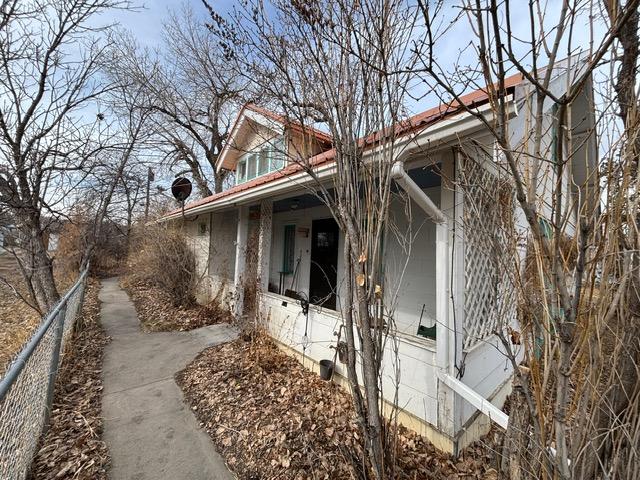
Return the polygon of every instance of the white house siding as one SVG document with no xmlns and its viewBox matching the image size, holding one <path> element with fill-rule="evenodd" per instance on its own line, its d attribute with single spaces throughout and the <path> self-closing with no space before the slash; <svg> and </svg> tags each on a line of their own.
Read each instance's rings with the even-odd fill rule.
<svg viewBox="0 0 640 480">
<path fill-rule="evenodd" d="M 397 338 L 398 345 L 397 366 L 391 338 L 388 342 L 383 363 L 383 396 L 392 404 L 396 383 L 395 371 L 400 370 L 398 397 L 397 405 L 404 411 L 435 426 L 437 422 L 437 385 L 435 359 L 435 342 L 419 338 L 411 338 L 401 336 Z M 262 295 L 261 302 L 262 313 L 271 336 L 285 346 L 305 356 L 308 361 L 302 360 L 306 367 L 313 368 L 312 364 L 324 359 L 334 360 L 335 350 L 328 347 L 337 343 L 337 337 L 333 334 L 338 331 L 342 321 L 336 313 L 324 312 L 313 306 L 309 309 L 308 323 L 299 304 L 295 300 L 274 294 L 268 293 Z M 346 369 L 337 359 L 336 372 L 346 378 Z M 307 326 L 307 341 L 305 341 L 305 322 Z"/>
<path fill-rule="evenodd" d="M 398 331 L 411 336 L 416 334 L 422 313 L 422 325 L 434 326 L 436 317 L 435 306 L 436 287 L 435 268 L 435 226 L 415 204 L 411 201 L 411 229 L 408 222 L 405 198 L 397 198 L 393 203 L 390 214 L 390 222 L 393 226 L 385 237 L 385 272 L 386 298 L 393 299 L 394 317 Z M 282 265 L 285 226 L 292 225 L 296 226 L 295 245 L 295 259 L 301 258 L 296 280 L 292 286 L 293 274 L 286 275 L 284 279 L 284 288 L 308 294 L 312 220 L 331 217 L 327 207 L 320 206 L 311 208 L 277 213 L 273 215 L 273 223 L 269 282 L 272 288 L 279 286 L 279 275 Z M 344 266 L 342 251 L 344 238 L 341 233 L 339 241 L 337 283 L 339 301 L 343 285 Z M 440 187 L 432 187 L 424 190 L 438 206 L 440 202 Z"/>
<path fill-rule="evenodd" d="M 590 180 L 587 173 L 593 168 L 596 153 L 593 138 L 588 140 L 584 132 L 589 132 L 592 122 L 588 93 L 582 93 L 572 105 L 570 124 L 574 130 L 572 156 L 563 173 L 564 178 L 562 184 L 566 222 L 563 233 L 570 236 L 575 234 L 575 196 L 570 195 L 578 188 L 588 187 Z M 498 339 L 492 335 L 464 352 L 464 372 L 461 381 L 483 396 L 500 406 L 504 398 L 504 392 L 508 389 L 512 371 Z M 525 178 L 533 173 L 534 164 L 537 168 L 538 182 L 536 193 L 539 200 L 537 207 L 542 216 L 550 219 L 553 193 L 556 183 L 554 168 L 551 162 L 534 162 L 532 158 L 522 155 L 517 159 Z M 535 105 L 535 97 L 527 97 L 526 87 L 518 87 L 516 98 L 520 114 L 511 120 L 509 124 L 513 145 L 524 146 L 531 154 L 533 146 L 531 129 L 535 121 L 528 109 Z M 550 106 L 546 105 L 543 121 L 542 153 L 545 158 L 552 158 L 553 128 L 553 113 Z M 456 430 L 462 430 L 470 424 L 477 410 L 467 402 L 458 398 L 456 409 Z M 529 236 L 529 228 L 522 209 L 515 203 L 515 219 L 517 231 L 522 238 Z M 499 173 L 499 168 L 507 169 L 507 165 L 497 157 L 497 162 L 485 161 L 483 166 L 493 173 L 504 177 L 505 173 Z M 559 94 L 566 88 L 566 76 L 559 76 L 553 81 L 552 90 Z M 475 140 L 489 150 L 493 141 L 492 137 L 486 135 Z M 526 249 L 522 247 L 518 251 L 523 266 Z M 518 330 L 517 320 L 514 315 L 512 326 Z M 515 345 L 516 353 L 522 354 Z M 583 198 L 588 196 L 583 193 Z"/>
<path fill-rule="evenodd" d="M 183 229 L 188 240 L 188 244 L 194 254 L 196 263 L 196 272 L 198 280 L 196 291 L 196 300 L 200 303 L 207 303 L 211 298 L 211 284 L 208 273 L 209 259 L 210 233 L 210 214 L 202 214 L 192 218 L 188 218 L 184 220 Z"/>
<path fill-rule="evenodd" d="M 281 132 L 277 132 L 258 124 L 254 122 L 251 122 L 246 124 L 244 137 L 242 135 L 243 145 L 238 145 L 239 151 L 237 152 L 238 156 L 242 156 L 244 153 L 252 151 L 281 134 Z"/>
<path fill-rule="evenodd" d="M 463 352 L 464 368 L 461 381 L 484 397 L 501 407 L 504 400 L 504 394 L 509 390 L 512 369 L 497 338 L 491 335 Z M 554 166 L 549 162 L 537 163 L 525 155 L 520 155 L 518 161 L 522 172 L 528 179 L 537 165 L 538 184 L 536 191 L 538 202 L 536 206 L 541 215 L 550 220 L 552 199 L 556 181 Z M 524 98 L 524 92 L 519 91 L 519 109 L 521 113 L 510 122 L 510 129 L 513 145 L 523 146 L 532 153 L 531 127 L 534 120 L 526 111 L 527 107 L 535 103 L 535 99 Z M 471 424 L 476 420 L 487 420 L 478 414 L 476 409 L 463 399 L 458 397 L 456 401 L 455 429 L 463 436 L 467 428 L 472 429 Z M 563 195 L 567 202 L 562 207 L 568 209 L 565 234 L 573 235 L 575 222 L 570 213 L 574 209 L 570 177 L 571 162 L 563 173 Z M 551 150 L 553 134 L 553 116 L 551 110 L 547 109 L 543 121 L 542 153 L 547 159 L 552 157 Z M 521 238 L 528 238 L 529 228 L 523 211 L 514 200 L 516 230 Z M 498 155 L 495 159 L 484 159 L 482 166 L 495 175 L 504 177 L 507 166 Z M 574 164 L 588 163 L 588 149 L 583 145 L 575 150 Z M 477 143 L 483 145 L 489 152 L 492 148 L 493 138 L 486 135 L 475 139 Z M 583 101 L 573 112 L 575 118 L 585 117 Z M 522 247 L 518 251 L 523 265 L 526 249 Z M 514 313 L 511 324 L 514 328 L 519 329 Z M 466 153 L 474 153 L 478 156 L 478 152 L 470 149 Z M 584 121 L 581 121 L 579 130 L 584 128 Z M 475 431 L 474 436 L 480 435 L 481 431 Z M 467 316 L 471 313 L 465 312 Z"/>
<path fill-rule="evenodd" d="M 327 149 L 321 145 L 314 137 L 308 135 L 304 136 L 295 132 L 289 131 L 287 136 L 288 140 L 288 146 L 287 144 L 289 158 L 294 159 L 305 159 L 318 154 Z"/>
<path fill-rule="evenodd" d="M 435 321 L 435 226 L 414 203 L 411 208 L 413 245 L 406 269 L 404 263 L 405 254 L 396 236 L 388 235 L 385 241 L 385 280 L 389 297 L 396 289 L 399 295 L 394 316 L 400 332 L 397 338 L 398 352 L 396 357 L 390 338 L 383 363 L 383 385 L 386 399 L 392 403 L 396 384 L 399 380 L 397 405 L 406 413 L 436 427 L 438 417 L 435 342 L 416 335 L 421 312 L 424 303 L 423 323 L 431 327 Z M 334 332 L 338 332 L 342 323 L 339 313 L 311 306 L 308 319 L 303 315 L 299 301 L 272 293 L 264 293 L 261 297 L 261 312 L 271 335 L 283 345 L 305 356 L 305 366 L 309 367 L 323 359 L 333 359 L 336 351 L 329 347 L 338 343 Z M 296 225 L 295 258 L 300 258 L 296 283 L 291 285 L 292 275 L 287 275 L 284 286 L 308 295 L 312 220 L 330 217 L 329 210 L 323 206 L 274 213 L 273 220 L 269 281 L 271 288 L 279 286 L 279 274 L 282 264 L 285 225 Z M 404 199 L 398 198 L 392 208 L 392 220 L 400 236 L 406 235 L 409 226 L 405 210 Z M 338 289 L 338 308 L 344 307 L 344 300 L 341 296 L 344 268 L 342 255 L 343 238 L 340 234 L 339 245 L 337 281 Z M 440 204 L 440 186 L 424 190 L 436 204 Z M 338 362 L 336 372 L 346 378 L 344 366 Z M 425 427 L 414 422 L 411 427 Z M 398 371 L 401 377 L 395 378 Z"/>
<path fill-rule="evenodd" d="M 499 407 L 502 407 L 503 397 L 494 398 L 496 394 L 511 377 L 512 373 L 512 367 L 505 354 L 499 339 L 494 335 L 465 352 L 463 374 L 461 381 L 485 398 L 490 400 Z M 462 429 L 477 412 L 476 408 L 465 401 L 461 401 L 456 412 L 456 430 Z"/>
<path fill-rule="evenodd" d="M 566 222 L 564 233 L 571 236 L 575 234 L 575 214 L 577 197 L 571 195 L 578 188 L 583 188 L 590 184 L 594 187 L 588 196 L 582 191 L 582 202 L 586 199 L 594 200 L 596 183 L 595 178 L 588 178 L 588 172 L 593 170 L 597 162 L 592 102 L 591 95 L 591 85 L 588 81 L 587 87 L 573 102 L 567 114 L 567 125 L 571 130 L 571 135 L 564 131 L 565 139 L 571 143 L 564 143 L 564 160 L 571 160 L 565 165 L 562 182 L 563 205 L 562 209 Z M 538 201 L 537 206 L 539 213 L 547 219 L 551 219 L 552 215 L 553 196 L 556 186 L 555 165 L 550 161 L 536 161 L 533 155 L 533 128 L 536 124 L 535 113 L 536 97 L 531 87 L 525 84 L 516 88 L 515 100 L 520 113 L 509 122 L 512 145 L 523 148 L 529 155 L 522 155 L 517 159 L 525 176 L 536 173 L 538 180 L 536 195 Z M 553 159 L 554 118 L 553 101 L 547 98 L 545 102 L 542 124 L 541 154 L 544 159 Z M 549 89 L 559 98 L 566 90 L 568 75 L 574 80 L 581 68 L 564 69 L 561 65 L 554 74 L 555 78 L 551 82 Z M 524 226 L 526 221 L 521 215 L 517 223 Z"/>
<path fill-rule="evenodd" d="M 422 325 L 429 327 L 435 325 L 436 311 L 436 273 L 435 269 L 436 255 L 436 247 L 435 242 L 436 226 L 412 200 L 408 206 L 406 198 L 396 197 L 391 205 L 389 215 L 389 226 L 384 244 L 385 258 L 384 270 L 385 274 L 386 297 L 388 302 L 394 301 L 390 306 L 393 310 L 397 330 L 408 335 L 416 335 L 422 315 Z M 440 187 L 423 189 L 438 207 L 440 204 Z"/>
</svg>

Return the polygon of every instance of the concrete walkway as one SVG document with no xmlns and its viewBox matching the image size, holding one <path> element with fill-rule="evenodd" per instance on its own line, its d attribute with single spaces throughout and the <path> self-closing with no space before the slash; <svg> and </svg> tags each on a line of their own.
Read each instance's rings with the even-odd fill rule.
<svg viewBox="0 0 640 480">
<path fill-rule="evenodd" d="M 181 390 L 174 381 L 174 374 L 185 367 L 198 353 L 207 347 L 233 339 L 237 333 L 228 325 L 213 325 L 188 332 L 146 333 L 141 332 L 134 306 L 124 291 L 119 287 L 117 279 L 103 280 L 100 292 L 102 324 L 112 341 L 106 348 L 103 370 L 104 389 L 102 405 L 105 422 L 104 437 L 112 457 L 112 464 L 109 474 L 110 480 L 203 480 L 233 478 L 205 432 L 201 430 L 189 407 L 184 404 Z"/>
</svg>

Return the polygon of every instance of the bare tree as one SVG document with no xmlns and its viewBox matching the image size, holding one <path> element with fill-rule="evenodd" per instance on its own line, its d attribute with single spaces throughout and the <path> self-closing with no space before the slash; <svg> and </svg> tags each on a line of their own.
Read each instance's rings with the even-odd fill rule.
<svg viewBox="0 0 640 480">
<path fill-rule="evenodd" d="M 136 209 L 144 202 L 145 208 L 145 212 L 148 212 L 148 205 L 149 199 L 147 193 L 147 189 L 150 183 L 149 172 L 150 167 L 146 167 L 142 173 L 139 169 L 131 168 L 126 172 L 124 172 L 121 183 L 122 193 L 124 199 L 125 211 L 126 238 L 129 239 L 131 235 Z M 146 213 L 145 218 L 149 215 Z"/>
<path fill-rule="evenodd" d="M 30 0 L 17 2 L 3 1 L 0 35 L 0 99 L 0 136 L 2 161 L 0 175 L 0 202 L 10 213 L 20 232 L 18 260 L 29 289 L 32 307 L 44 312 L 57 301 L 59 296 L 54 279 L 52 261 L 47 251 L 46 222 L 64 215 L 63 205 L 69 191 L 91 167 L 95 154 L 104 148 L 100 119 L 87 114 L 92 103 L 112 87 L 98 76 L 101 61 L 105 51 L 100 35 L 101 28 L 90 27 L 90 20 L 105 9 L 127 7 L 127 2 L 118 0 L 82 0 L 74 2 L 60 2 L 52 0 Z"/>
<path fill-rule="evenodd" d="M 142 160 L 152 145 L 150 141 L 155 131 L 151 127 L 151 111 L 145 106 L 148 102 L 148 93 L 145 88 L 123 75 L 120 68 L 121 52 L 119 48 L 112 46 L 103 60 L 101 66 L 102 72 L 112 87 L 102 100 L 107 109 L 98 115 L 109 121 L 110 135 L 110 143 L 96 157 L 96 164 L 88 174 L 89 180 L 85 192 L 88 190 L 95 200 L 90 210 L 93 216 L 87 235 L 83 263 L 87 264 L 95 252 L 101 234 L 105 219 L 110 219 L 114 225 L 118 225 L 124 205 L 127 240 L 130 233 L 133 219 L 133 212 L 141 195 L 141 181 L 136 172 L 144 169 L 146 162 Z"/>
<path fill-rule="evenodd" d="M 123 52 L 121 67 L 131 79 L 147 89 L 148 94 L 146 107 L 153 111 L 160 145 L 167 155 L 168 165 L 177 175 L 190 174 L 202 197 L 222 191 L 228 172 L 216 170 L 216 161 L 231 126 L 230 120 L 237 106 L 243 86 L 238 77 L 225 61 L 223 53 L 204 25 L 204 21 L 186 4 L 180 9 L 170 13 L 164 25 L 163 43 L 159 49 L 151 51 L 140 48 L 129 35 L 123 34 L 120 47 Z"/>
<path fill-rule="evenodd" d="M 637 310 L 637 204 L 637 124 L 638 1 L 596 3 L 592 1 L 563 2 L 555 6 L 536 1 L 529 2 L 525 18 L 516 2 L 460 1 L 460 14 L 446 19 L 440 3 L 418 2 L 425 24 L 424 52 L 417 73 L 446 99 L 455 101 L 482 122 L 492 138 L 488 145 L 473 145 L 485 158 L 496 159 L 499 170 L 511 190 L 528 232 L 509 230 L 510 246 L 500 249 L 503 265 L 500 271 L 518 305 L 520 331 L 513 331 L 511 315 L 505 316 L 496 331 L 515 370 L 513 406 L 507 433 L 506 467 L 511 478 L 633 478 L 638 475 L 639 403 L 638 375 L 640 349 Z M 605 90 L 616 91 L 623 128 L 609 138 L 605 170 L 590 169 L 581 183 L 570 176 L 574 165 L 589 163 L 595 153 L 583 147 L 599 132 L 612 134 L 611 97 L 603 93 L 601 111 L 594 124 L 579 116 L 576 104 L 604 61 L 616 65 L 603 80 Z M 474 33 L 468 49 L 470 58 L 461 58 L 452 71 L 439 62 L 435 53 L 448 32 L 464 21 Z M 524 137 L 514 140 L 511 119 L 514 100 L 507 76 L 518 73 L 529 86 L 523 98 L 526 127 Z M 467 85 L 488 85 L 490 116 L 460 100 Z M 569 72 L 563 89 L 554 84 L 559 71 Z M 521 366 L 512 344 L 521 342 L 525 355 Z M 586 20 L 594 25 L 587 36 L 576 34 Z M 494 190 L 492 199 L 503 208 L 507 197 L 497 198 Z M 527 245 L 525 258 L 518 257 L 521 245 Z M 593 32 L 598 25 L 604 32 L 599 36 Z M 516 18 L 525 22 L 515 30 Z M 479 158 L 468 149 L 468 158 Z"/>
<path fill-rule="evenodd" d="M 310 126 L 321 124 L 328 130 L 332 138 L 336 175 L 332 180 L 322 180 L 308 154 L 309 148 L 289 149 L 287 160 L 296 164 L 310 176 L 313 182 L 309 190 L 315 194 L 327 205 L 345 237 L 343 255 L 346 268 L 342 306 L 342 314 L 348 352 L 347 371 L 355 408 L 368 452 L 367 459 L 358 459 L 357 473 L 364 477 L 385 478 L 394 477 L 393 426 L 383 422 L 381 367 L 389 331 L 394 332 L 390 309 L 384 300 L 385 284 L 381 264 L 381 245 L 388 217 L 394 160 L 401 152 L 397 137 L 400 131 L 389 126 L 401 124 L 407 116 L 404 103 L 408 97 L 410 77 L 401 71 L 412 62 L 413 55 L 408 48 L 415 23 L 415 11 L 402 1 L 375 1 L 271 2 L 269 10 L 259 1 L 250 1 L 226 18 L 211 10 L 212 30 L 221 41 L 228 56 L 240 64 L 238 69 L 254 80 L 268 102 L 284 114 L 287 121 L 299 126 L 308 145 L 314 141 Z"/>
</svg>

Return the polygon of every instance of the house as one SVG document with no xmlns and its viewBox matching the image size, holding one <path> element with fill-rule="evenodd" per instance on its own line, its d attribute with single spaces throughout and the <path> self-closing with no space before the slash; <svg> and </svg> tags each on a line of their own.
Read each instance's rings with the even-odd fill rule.
<svg viewBox="0 0 640 480">
<path fill-rule="evenodd" d="M 390 231 L 385 238 L 383 259 L 387 285 L 397 285 L 394 315 L 400 375 L 396 401 L 400 422 L 426 437 L 440 449 L 455 453 L 485 432 L 492 419 L 505 427 L 507 417 L 499 409 L 510 390 L 511 367 L 495 334 L 498 308 L 508 312 L 515 327 L 515 307 L 509 303 L 508 286 L 501 285 L 497 268 L 486 248 L 486 227 L 492 223 L 492 198 L 482 198 L 483 192 L 496 189 L 502 160 L 485 125 L 458 105 L 439 105 L 409 119 L 405 147 L 394 168 L 397 190 L 408 194 L 395 196 L 389 211 L 397 228 L 412 231 L 410 250 Z M 217 166 L 236 172 L 236 186 L 169 213 L 164 220 L 182 222 L 196 253 L 198 268 L 205 280 L 197 293 L 201 302 L 215 297 L 231 304 L 237 316 L 259 316 L 278 345 L 314 370 L 321 359 L 333 359 L 341 322 L 341 282 L 345 271 L 341 252 L 343 236 L 329 212 L 314 193 L 314 183 L 298 164 L 286 162 L 291 150 L 307 155 L 318 179 L 330 185 L 334 171 L 331 137 L 319 130 L 305 129 L 277 114 L 250 104 L 242 107 Z M 562 186 L 574 203 L 565 206 L 574 225 L 578 202 L 595 196 L 593 173 L 597 160 L 591 80 L 571 107 L 572 149 Z M 531 86 L 518 74 L 507 80 L 511 118 L 509 127 L 514 143 L 526 146 L 534 101 Z M 537 193 L 542 222 L 549 211 L 549 199 L 556 184 L 552 166 L 546 163 L 538 175 Z M 487 92 L 479 89 L 462 97 L 462 102 L 490 117 Z M 553 73 L 552 89 L 560 95 L 577 71 L 559 64 Z M 390 347 L 383 360 L 386 391 L 392 392 L 396 356 Z M 543 148 L 548 153 L 554 144 L 553 109 L 546 108 Z M 527 227 L 521 211 L 513 202 L 514 227 L 526 235 Z M 519 167 L 526 171 L 531 160 L 522 155 Z M 339 377 L 347 374 L 338 361 L 336 368 Z M 471 178 L 470 187 L 461 188 Z M 392 393 L 385 401 L 394 402 Z"/>
</svg>

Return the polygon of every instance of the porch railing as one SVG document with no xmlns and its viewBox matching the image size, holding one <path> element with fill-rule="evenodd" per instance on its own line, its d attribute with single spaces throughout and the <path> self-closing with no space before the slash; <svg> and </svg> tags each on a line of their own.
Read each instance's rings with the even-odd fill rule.
<svg viewBox="0 0 640 480">
<path fill-rule="evenodd" d="M 41 437 L 48 423 L 52 403 L 55 380 L 65 347 L 70 338 L 83 302 L 87 276 L 87 269 L 79 277 L 77 281 L 45 317 L 38 328 L 9 367 L 0 381 L 0 479 L 21 480 L 27 477 Z"/>
</svg>

